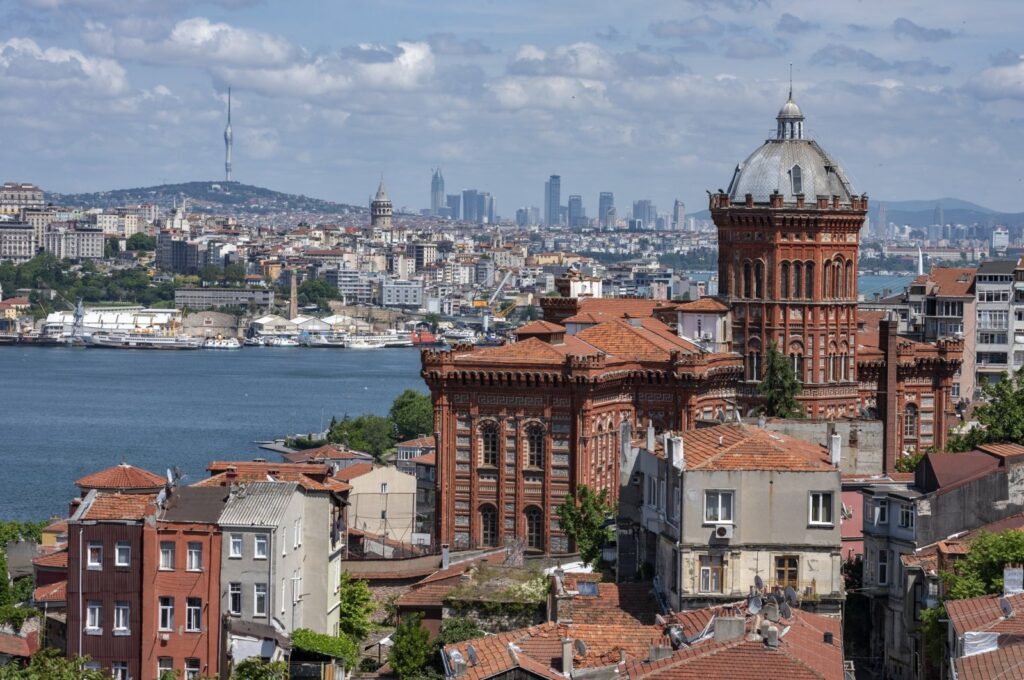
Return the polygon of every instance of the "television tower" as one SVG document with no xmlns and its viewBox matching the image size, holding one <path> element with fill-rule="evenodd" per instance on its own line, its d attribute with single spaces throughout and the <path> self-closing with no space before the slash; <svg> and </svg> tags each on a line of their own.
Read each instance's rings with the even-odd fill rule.
<svg viewBox="0 0 1024 680">
<path fill-rule="evenodd" d="M 231 125 L 231 88 L 229 87 L 228 96 L 228 107 L 227 124 L 224 132 L 225 152 L 225 175 L 227 183 L 232 181 L 232 157 L 233 135 Z"/>
</svg>

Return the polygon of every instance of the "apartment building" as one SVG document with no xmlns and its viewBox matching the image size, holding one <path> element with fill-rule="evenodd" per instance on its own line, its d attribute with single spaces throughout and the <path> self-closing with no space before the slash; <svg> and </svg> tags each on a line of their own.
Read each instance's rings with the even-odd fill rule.
<svg viewBox="0 0 1024 680">
<path fill-rule="evenodd" d="M 657 437 L 649 427 L 646 440 L 621 451 L 627 463 L 621 468 L 620 515 L 618 525 L 619 579 L 627 579 L 642 571 L 652 570 L 659 577 L 656 585 L 675 609 L 688 610 L 742 599 L 759 580 L 768 590 L 792 590 L 803 608 L 832 613 L 840 611 L 845 597 L 841 567 L 839 442 L 835 442 L 832 453 L 821 446 L 753 426 L 727 424 Z"/>
<path fill-rule="evenodd" d="M 42 245 L 45 251 L 51 253 L 59 259 L 70 259 L 74 260 L 91 259 L 101 259 L 104 255 L 104 236 L 101 230 L 90 225 L 75 223 L 51 223 L 46 229 Z"/>
<path fill-rule="evenodd" d="M 424 289 L 422 281 L 414 280 L 388 280 L 380 282 L 380 292 L 378 296 L 381 306 L 388 307 L 405 307 L 417 309 L 423 307 L 423 297 Z"/>
<path fill-rule="evenodd" d="M 41 208 L 44 203 L 44 192 L 34 184 L 17 182 L 4 182 L 0 187 L 0 214 L 17 215 L 23 208 Z"/>
<path fill-rule="evenodd" d="M 227 306 L 248 307 L 252 306 L 269 309 L 273 307 L 275 298 L 275 292 L 269 289 L 255 288 L 176 288 L 175 293 L 175 306 L 180 309 L 201 310 Z"/>
<path fill-rule="evenodd" d="M 952 398 L 971 400 L 975 393 L 975 344 L 980 322 L 985 324 L 985 332 L 998 332 L 1000 314 L 988 316 L 983 320 L 978 315 L 975 284 L 977 268 L 961 268 L 939 267 L 915 278 L 908 288 L 907 298 L 910 308 L 910 316 L 907 335 L 913 339 L 926 342 L 934 342 L 942 338 L 962 338 L 964 343 L 962 361 L 958 376 L 953 380 Z"/>
<path fill-rule="evenodd" d="M 375 538 L 381 538 L 408 544 L 412 543 L 416 512 L 417 485 L 416 478 L 393 467 L 360 462 L 335 473 L 335 478 L 352 486 L 349 495 L 348 521 L 350 529 Z"/>
<path fill-rule="evenodd" d="M 33 226 L 24 222 L 0 221 L 0 262 L 9 261 L 15 264 L 20 264 L 28 261 L 36 255 L 37 243 Z"/>
</svg>

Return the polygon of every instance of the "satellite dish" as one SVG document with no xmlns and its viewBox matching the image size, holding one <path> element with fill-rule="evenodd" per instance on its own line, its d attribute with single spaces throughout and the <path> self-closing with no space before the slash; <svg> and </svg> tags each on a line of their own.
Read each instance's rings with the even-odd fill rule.
<svg viewBox="0 0 1024 680">
<path fill-rule="evenodd" d="M 478 665 L 478 658 L 477 653 L 475 649 L 472 645 L 467 645 L 467 654 L 469 661 L 471 667 Z"/>
<path fill-rule="evenodd" d="M 1005 618 L 1009 618 L 1013 616 L 1014 612 L 1013 608 L 1009 601 L 1006 597 L 999 597 L 999 605 L 1003 615 Z"/>
<path fill-rule="evenodd" d="M 797 605 L 799 600 L 799 596 L 795 589 L 791 586 L 786 586 L 784 593 L 785 593 L 785 598 L 787 603 L 793 606 Z"/>
<path fill-rule="evenodd" d="M 673 648 L 674 649 L 680 649 L 686 645 L 686 639 L 684 635 L 682 626 L 674 625 L 669 628 L 668 635 Z"/>
<path fill-rule="evenodd" d="M 762 598 L 758 595 L 754 595 L 749 598 L 748 603 L 748 612 L 753 615 L 757 615 L 761 610 L 764 603 Z"/>
<path fill-rule="evenodd" d="M 577 653 L 580 657 L 585 657 L 587 653 L 587 648 L 586 644 L 583 640 L 577 639 L 574 642 L 574 646 Z"/>
<path fill-rule="evenodd" d="M 759 575 L 755 575 L 754 580 L 755 586 L 758 590 L 762 590 L 764 587 L 764 583 L 762 579 Z"/>
<path fill-rule="evenodd" d="M 792 617 L 792 611 L 788 603 L 782 602 L 779 606 L 779 612 L 782 617 L 788 619 Z"/>
</svg>

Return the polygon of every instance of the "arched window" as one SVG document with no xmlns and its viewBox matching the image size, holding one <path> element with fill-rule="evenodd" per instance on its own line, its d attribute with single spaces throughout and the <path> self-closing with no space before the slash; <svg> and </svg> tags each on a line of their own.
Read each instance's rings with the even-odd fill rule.
<svg viewBox="0 0 1024 680">
<path fill-rule="evenodd" d="M 799 298 L 803 297 L 802 293 L 803 287 L 803 266 L 801 262 L 795 262 L 793 265 L 793 298 Z"/>
<path fill-rule="evenodd" d="M 843 269 L 842 265 L 839 261 L 833 262 L 833 299 L 839 299 L 843 297 L 843 291 L 845 287 L 843 280 Z"/>
<path fill-rule="evenodd" d="M 747 298 L 751 297 L 752 289 L 752 275 L 750 262 L 745 262 L 743 266 L 743 280 L 742 297 Z"/>
<path fill-rule="evenodd" d="M 908 404 L 905 409 L 904 416 L 904 426 L 903 433 L 905 439 L 916 439 L 918 435 L 918 412 L 917 407 L 913 404 Z"/>
<path fill-rule="evenodd" d="M 759 260 L 755 265 L 755 293 L 754 297 L 758 299 L 763 299 L 764 269 L 764 264 Z"/>
<path fill-rule="evenodd" d="M 480 439 L 481 465 L 497 467 L 499 463 L 499 430 L 497 424 L 491 421 L 483 423 L 480 427 Z"/>
<path fill-rule="evenodd" d="M 828 262 L 825 262 L 823 268 L 823 296 L 826 300 L 832 292 L 831 283 L 832 268 Z"/>
<path fill-rule="evenodd" d="M 535 550 L 544 550 L 544 519 L 541 510 L 536 507 L 532 506 L 525 510 L 525 514 L 527 538 L 527 548 Z"/>
<path fill-rule="evenodd" d="M 790 266 L 788 262 L 783 262 L 780 267 L 780 292 L 779 297 L 782 299 L 788 299 L 790 295 Z"/>
<path fill-rule="evenodd" d="M 489 505 L 483 505 L 480 510 L 480 535 L 481 545 L 488 546 L 496 546 L 498 538 L 498 519 L 496 507 Z"/>
<path fill-rule="evenodd" d="M 806 264 L 806 284 L 805 297 L 813 299 L 814 297 L 814 262 L 809 260 Z"/>
<path fill-rule="evenodd" d="M 755 351 L 748 352 L 747 371 L 747 380 L 755 381 L 759 381 L 761 373 L 760 358 L 759 352 Z"/>
<path fill-rule="evenodd" d="M 538 424 L 531 424 L 526 431 L 527 455 L 526 463 L 527 467 L 543 468 L 545 464 L 545 435 L 544 428 Z"/>
<path fill-rule="evenodd" d="M 857 295 L 856 286 L 856 274 L 852 260 L 847 260 L 845 265 L 846 271 L 846 295 L 848 299 L 856 299 Z"/>
<path fill-rule="evenodd" d="M 790 171 L 790 175 L 792 187 L 792 193 L 795 195 L 803 193 L 802 186 L 802 175 L 800 165 L 794 165 Z M 791 139 L 793 136 L 791 131 L 791 133 Z"/>
</svg>

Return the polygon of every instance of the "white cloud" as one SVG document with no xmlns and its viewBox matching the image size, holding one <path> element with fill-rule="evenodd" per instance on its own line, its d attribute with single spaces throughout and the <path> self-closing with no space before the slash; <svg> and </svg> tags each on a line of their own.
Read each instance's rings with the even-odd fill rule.
<svg viewBox="0 0 1024 680">
<path fill-rule="evenodd" d="M 1024 56 L 1017 63 L 991 67 L 984 70 L 967 86 L 983 99 L 1024 99 Z"/>
<path fill-rule="evenodd" d="M 488 86 L 501 107 L 511 109 L 563 109 L 606 108 L 609 104 L 606 98 L 606 87 L 604 83 L 590 79 L 562 76 L 512 76 L 499 79 Z"/>
<path fill-rule="evenodd" d="M 42 48 L 33 40 L 26 38 L 12 38 L 0 44 L 0 81 L 12 86 L 20 85 L 32 88 L 61 89 L 71 87 L 101 95 L 117 95 L 129 87 L 125 70 L 115 60 L 87 56 L 78 50 L 54 47 Z"/>
</svg>

